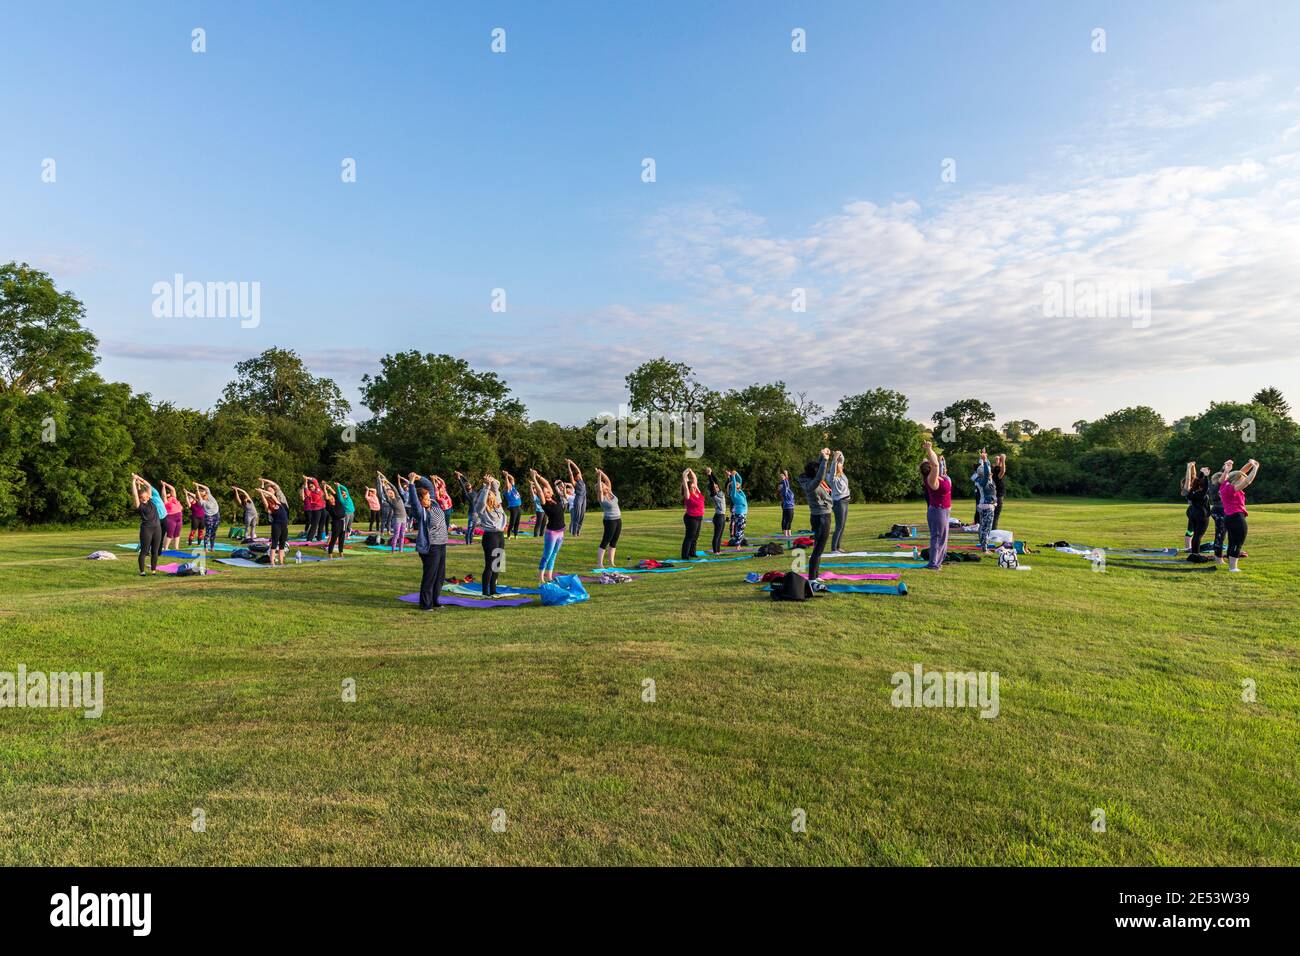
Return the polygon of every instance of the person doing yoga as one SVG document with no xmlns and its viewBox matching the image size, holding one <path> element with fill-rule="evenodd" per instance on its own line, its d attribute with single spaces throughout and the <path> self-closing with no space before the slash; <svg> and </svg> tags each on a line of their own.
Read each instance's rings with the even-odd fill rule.
<svg viewBox="0 0 1300 956">
<path fill-rule="evenodd" d="M 850 492 L 848 480 L 844 472 L 844 457 L 842 451 L 836 451 L 835 455 L 833 475 L 829 483 L 831 488 L 834 525 L 831 543 L 831 552 L 840 552 L 843 535 L 847 521 Z"/>
<path fill-rule="evenodd" d="M 688 468 L 682 472 L 682 498 L 685 509 L 684 520 L 685 531 L 681 551 L 681 559 L 686 560 L 694 558 L 705 507 L 704 497 L 699 489 L 696 476 L 692 469 Z"/>
<path fill-rule="evenodd" d="M 555 565 L 564 540 L 565 524 L 563 507 L 552 485 L 535 470 L 530 470 L 530 484 L 535 498 L 539 501 L 545 520 L 542 554 L 539 564 L 539 583 L 545 583 L 555 580 Z"/>
<path fill-rule="evenodd" d="M 602 513 L 602 522 L 603 526 L 602 537 L 598 552 L 598 566 L 604 568 L 607 555 L 610 567 L 617 567 L 616 552 L 618 541 L 621 531 L 621 513 L 618 500 L 612 490 L 612 482 L 598 467 L 595 471 L 598 483 L 598 498 Z"/>
<path fill-rule="evenodd" d="M 472 504 L 476 528 L 480 528 L 484 558 L 484 569 L 480 584 L 484 597 L 494 597 L 497 593 L 496 588 L 499 574 L 505 565 L 505 534 L 508 520 L 501 498 L 499 481 L 491 473 L 485 473 Z"/>
<path fill-rule="evenodd" d="M 711 549 L 712 554 L 719 554 L 722 549 L 722 540 L 726 517 L 726 498 L 722 487 L 713 472 L 712 467 L 707 467 L 706 472 L 708 487 L 709 499 L 713 506 L 714 512 L 712 517 L 713 531 Z"/>
<path fill-rule="evenodd" d="M 504 504 L 508 514 L 506 537 L 517 538 L 520 524 L 522 507 L 522 498 L 516 484 L 514 476 L 503 469 L 501 473 L 504 481 Z"/>
<path fill-rule="evenodd" d="M 566 464 L 569 472 L 570 488 L 573 496 L 573 500 L 570 506 L 570 533 L 574 536 L 580 536 L 587 505 L 587 487 L 580 469 L 572 460 L 566 458 Z"/>
<path fill-rule="evenodd" d="M 1180 489 L 1187 503 L 1186 515 L 1187 525 L 1184 550 L 1193 555 L 1199 555 L 1201 542 L 1209 523 L 1209 503 L 1210 472 L 1208 467 L 1203 467 L 1198 471 L 1195 461 L 1188 461 Z"/>
<path fill-rule="evenodd" d="M 946 554 L 951 510 L 951 480 L 947 477 L 930 441 L 923 443 L 925 457 L 919 465 L 927 507 L 927 524 L 929 532 L 929 544 L 927 570 L 942 570 L 944 558 Z"/>
<path fill-rule="evenodd" d="M 148 557 L 150 568 L 148 573 L 156 574 L 162 542 L 162 522 L 166 516 L 166 508 L 160 495 L 147 481 L 137 474 L 132 474 L 132 501 L 135 510 L 140 519 L 139 536 L 138 564 L 140 576 L 146 576 L 145 563 Z"/>
<path fill-rule="evenodd" d="M 985 449 L 981 449 L 978 463 L 971 477 L 976 493 L 977 503 L 976 512 L 979 528 L 979 546 L 982 552 L 989 551 L 989 533 L 992 529 L 996 504 L 996 487 L 993 480 L 993 469 Z"/>
<path fill-rule="evenodd" d="M 1224 510 L 1224 521 L 1227 533 L 1227 559 L 1230 572 L 1239 572 L 1238 561 L 1243 555 L 1242 547 L 1247 537 L 1247 512 L 1244 492 L 1258 476 L 1259 462 L 1251 458 L 1240 470 L 1233 470 L 1233 462 L 1229 459 L 1224 466 L 1225 476 L 1220 484 L 1220 495 Z"/>
<path fill-rule="evenodd" d="M 832 455 L 829 448 L 823 448 L 818 459 L 806 463 L 803 473 L 796 479 L 804 493 L 809 506 L 811 528 L 814 540 L 814 548 L 808 564 L 808 575 L 810 582 L 819 580 L 820 562 L 830 534 L 833 503 L 827 479 L 832 469 Z"/>
</svg>

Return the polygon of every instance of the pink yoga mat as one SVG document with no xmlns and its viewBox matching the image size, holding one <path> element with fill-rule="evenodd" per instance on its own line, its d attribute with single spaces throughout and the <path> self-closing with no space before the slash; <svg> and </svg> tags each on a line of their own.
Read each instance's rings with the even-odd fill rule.
<svg viewBox="0 0 1300 956">
<path fill-rule="evenodd" d="M 175 575 L 181 566 L 181 563 L 171 563 L 158 566 L 157 570 L 165 573 Z M 207 568 L 205 573 L 210 574 L 221 573 L 216 569 Z"/>
<path fill-rule="evenodd" d="M 884 580 L 897 580 L 901 579 L 901 575 L 897 573 L 876 573 L 854 574 L 842 574 L 831 572 L 824 572 L 819 576 L 823 579 L 864 581 L 871 580 L 875 581 Z"/>
</svg>

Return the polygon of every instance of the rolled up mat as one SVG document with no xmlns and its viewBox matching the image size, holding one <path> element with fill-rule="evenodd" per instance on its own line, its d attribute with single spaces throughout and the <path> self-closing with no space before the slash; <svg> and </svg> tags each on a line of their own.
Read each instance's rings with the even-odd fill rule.
<svg viewBox="0 0 1300 956">
<path fill-rule="evenodd" d="M 825 591 L 831 593 L 867 593 L 901 595 L 906 595 L 908 591 L 906 584 L 901 581 L 892 585 L 876 584 L 836 584 L 826 585 Z M 764 591 L 772 591 L 771 584 L 757 590 Z"/>
<path fill-rule="evenodd" d="M 473 598 L 441 593 L 438 602 L 439 606 L 454 606 L 475 609 L 484 609 L 510 607 L 520 607 L 537 603 L 530 597 L 514 598 Z M 400 601 L 419 604 L 419 593 L 398 596 Z"/>
</svg>

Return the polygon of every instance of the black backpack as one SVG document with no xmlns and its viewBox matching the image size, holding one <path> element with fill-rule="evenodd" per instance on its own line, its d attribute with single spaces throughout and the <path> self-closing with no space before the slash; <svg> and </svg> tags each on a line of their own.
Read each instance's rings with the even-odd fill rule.
<svg viewBox="0 0 1300 956">
<path fill-rule="evenodd" d="M 762 545 L 756 551 L 756 557 L 780 556 L 785 552 L 781 544 L 776 542 L 770 542 Z"/>
<path fill-rule="evenodd" d="M 772 600 L 789 601 L 800 601 L 809 600 L 814 596 L 809 580 L 797 573 L 792 571 L 786 573 L 779 582 L 774 583 L 770 592 Z"/>
</svg>

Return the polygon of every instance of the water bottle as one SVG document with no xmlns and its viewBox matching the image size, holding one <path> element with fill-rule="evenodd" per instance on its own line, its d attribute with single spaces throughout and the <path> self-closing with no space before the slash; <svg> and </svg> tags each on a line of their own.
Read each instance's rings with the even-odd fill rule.
<svg viewBox="0 0 1300 956">
<path fill-rule="evenodd" d="M 301 565 L 302 561 L 302 556 L 300 548 L 295 550 L 295 564 Z"/>
</svg>

